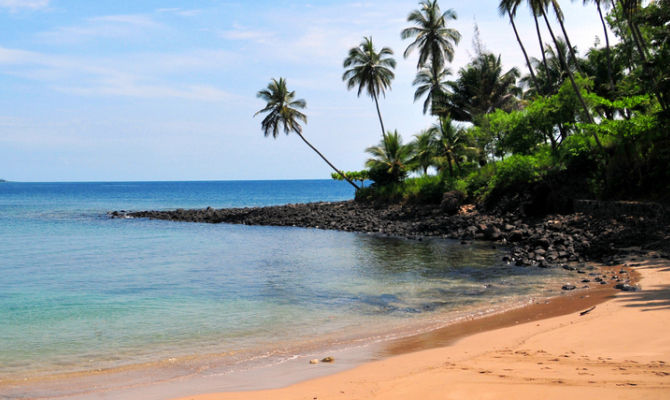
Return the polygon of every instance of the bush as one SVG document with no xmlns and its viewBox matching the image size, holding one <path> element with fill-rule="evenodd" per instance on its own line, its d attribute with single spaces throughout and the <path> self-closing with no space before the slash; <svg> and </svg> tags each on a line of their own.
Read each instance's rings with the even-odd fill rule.
<svg viewBox="0 0 670 400">
<path fill-rule="evenodd" d="M 485 197 L 490 189 L 489 185 L 495 173 L 495 164 L 490 163 L 484 166 L 478 170 L 474 171 L 462 180 L 458 180 L 454 188 L 467 194 L 470 199 L 479 200 Z"/>
<path fill-rule="evenodd" d="M 403 201 L 416 204 L 439 204 L 441 201 L 443 193 L 448 190 L 446 181 L 440 176 L 422 176 L 422 177 L 407 179 L 404 184 L 403 193 Z"/>
<path fill-rule="evenodd" d="M 407 173 L 405 170 L 399 169 L 394 169 L 390 170 L 386 165 L 381 164 L 377 164 L 371 166 L 368 171 L 369 179 L 380 185 L 387 186 L 385 185 L 397 184 L 402 181 L 405 177 Z"/>
<path fill-rule="evenodd" d="M 522 184 L 528 184 L 539 180 L 541 176 L 539 169 L 539 161 L 535 156 L 527 155 L 513 155 L 495 164 L 496 170 L 491 183 L 491 188 L 503 189 Z"/>
<path fill-rule="evenodd" d="M 397 203 L 426 204 L 438 204 L 441 202 L 443 193 L 453 188 L 450 182 L 445 180 L 441 175 L 436 176 L 425 176 L 414 178 L 410 178 L 400 183 L 392 183 L 380 184 L 377 182 L 367 188 L 362 188 L 356 192 L 356 200 L 380 204 Z"/>
</svg>

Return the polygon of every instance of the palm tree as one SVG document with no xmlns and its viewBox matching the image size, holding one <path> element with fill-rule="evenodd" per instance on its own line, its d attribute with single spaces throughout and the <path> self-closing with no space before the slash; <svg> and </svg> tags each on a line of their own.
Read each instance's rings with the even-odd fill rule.
<svg viewBox="0 0 670 400">
<path fill-rule="evenodd" d="M 511 111 L 516 108 L 518 101 L 517 96 L 521 94 L 520 90 L 516 85 L 516 81 L 519 76 L 519 72 L 515 67 L 503 73 L 502 65 L 500 57 L 489 53 L 482 53 L 469 64 L 459 70 L 457 81 L 448 82 L 451 91 L 445 98 L 445 107 L 453 119 L 460 121 L 475 122 L 477 118 L 492 112 L 496 109 L 502 109 L 506 111 Z"/>
<path fill-rule="evenodd" d="M 514 31 L 517 41 L 523 53 L 527 66 L 529 70 L 532 81 L 537 93 L 541 93 L 541 88 L 539 87 L 537 79 L 524 45 L 518 33 L 514 19 L 517 9 L 521 2 L 521 0 L 501 0 L 498 9 L 500 16 L 507 14 Z"/>
<path fill-rule="evenodd" d="M 412 158 L 411 163 L 415 166 L 414 170 L 421 170 L 425 176 L 426 175 L 430 166 L 434 165 L 437 145 L 437 139 L 434 130 L 427 129 L 416 135 L 413 142 L 414 150 L 414 154 Z"/>
<path fill-rule="evenodd" d="M 649 76 L 653 86 L 653 91 L 662 109 L 667 112 L 668 106 L 666 99 L 667 94 L 658 88 L 659 83 L 650 64 L 647 46 L 645 39 L 640 30 L 636 20 L 636 15 L 642 7 L 642 0 L 618 0 L 619 8 L 627 22 L 631 36 L 640 56 L 642 69 L 647 76 Z"/>
<path fill-rule="evenodd" d="M 460 152 L 463 148 L 462 138 L 462 131 L 453 125 L 450 117 L 441 116 L 438 122 L 430 128 L 431 134 L 437 137 L 438 151 L 438 156 L 443 157 L 449 170 L 450 176 L 454 176 L 453 164 L 455 163 L 460 171 L 460 165 L 458 160 L 460 156 Z"/>
<path fill-rule="evenodd" d="M 613 72 L 611 51 L 609 37 L 606 23 L 602 11 L 602 7 L 608 7 L 612 4 L 604 0 L 583 0 L 583 5 L 591 2 L 595 3 L 601 22 L 603 29 L 605 39 L 606 43 L 607 63 L 607 68 L 608 78 L 610 86 L 610 91 L 613 91 L 615 86 L 613 76 Z"/>
<path fill-rule="evenodd" d="M 386 132 L 384 126 L 378 103 L 378 94 L 385 95 L 385 90 L 390 88 L 391 82 L 394 77 L 393 69 L 396 67 L 396 61 L 392 58 L 393 52 L 390 48 L 384 47 L 377 53 L 375 50 L 371 37 L 364 37 L 363 41 L 356 47 L 350 49 L 348 56 L 343 63 L 343 67 L 347 68 L 342 77 L 343 81 L 347 81 L 347 88 L 350 90 L 358 85 L 358 94 L 359 98 L 364 89 L 374 100 L 382 132 L 382 137 L 384 137 Z"/>
<path fill-rule="evenodd" d="M 425 114 L 430 107 L 432 114 L 436 114 L 436 109 L 440 106 L 436 105 L 443 99 L 447 89 L 447 83 L 445 79 L 452 72 L 447 68 L 439 70 L 435 68 L 431 64 L 420 69 L 412 85 L 417 86 L 414 96 L 414 101 L 416 101 L 425 95 L 426 97 L 423 106 L 423 113 Z"/>
<path fill-rule="evenodd" d="M 589 123 L 593 124 L 594 120 L 588 107 L 581 93 L 581 90 L 576 83 L 573 72 L 571 71 L 563 54 L 559 51 L 557 51 L 561 64 L 565 72 L 566 72 L 577 97 L 583 109 Z M 558 41 L 549 22 L 545 9 L 546 1 L 552 1 L 555 5 L 555 0 L 527 0 L 536 4 L 541 1 L 540 7 L 533 6 L 534 10 L 538 9 L 540 12 L 543 18 L 554 43 L 558 49 Z M 603 148 L 597 135 L 594 130 L 593 136 L 597 146 L 602 152 Z M 562 20 L 558 19 L 562 26 Z M 577 59 L 574 57 L 575 63 L 577 63 Z M 567 46 L 570 47 L 569 41 Z"/>
<path fill-rule="evenodd" d="M 457 19 L 456 13 L 451 9 L 442 13 L 436 0 L 422 0 L 419 4 L 422 8 L 412 11 L 406 20 L 416 25 L 405 29 L 401 33 L 401 39 L 415 38 L 414 40 L 407 48 L 404 53 L 404 57 L 407 58 L 413 50 L 418 48 L 419 52 L 419 57 L 417 69 L 424 67 L 429 63 L 438 71 L 442 69 L 446 64 L 445 60 L 451 62 L 454 55 L 454 46 L 459 43 L 461 36 L 457 29 L 447 28 L 447 21 Z"/>
<path fill-rule="evenodd" d="M 402 144 L 402 139 L 397 131 L 386 133 L 379 145 L 367 148 L 366 152 L 374 156 L 366 161 L 366 167 L 370 169 L 372 179 L 379 183 L 392 183 L 399 182 L 405 177 L 409 167 L 413 150 L 413 146 L 410 144 L 406 145 Z"/>
<path fill-rule="evenodd" d="M 551 45 L 547 44 L 545 52 L 545 61 L 547 65 L 546 69 L 542 70 L 538 68 L 537 78 L 540 85 L 544 88 L 547 95 L 556 93 L 567 77 L 567 72 L 564 71 L 559 53 L 561 53 L 563 58 L 567 60 L 569 56 L 569 52 L 567 45 L 563 39 L 557 37 L 557 45 L 555 50 Z M 569 63 L 568 68 L 574 73 L 576 69 L 575 63 Z M 533 59 L 532 62 L 539 67 L 540 61 Z M 521 81 L 527 84 L 528 79 L 522 77 Z"/>
<path fill-rule="evenodd" d="M 545 2 L 546 6 L 551 5 L 553 9 L 562 31 L 564 37 L 570 51 L 570 54 L 576 66 L 578 72 L 581 74 L 582 72 L 577 60 L 576 54 L 570 40 L 567 32 L 564 25 L 564 16 L 559 4 L 558 5 L 558 0 L 539 0 Z"/>
<path fill-rule="evenodd" d="M 266 89 L 261 90 L 257 93 L 257 97 L 266 101 L 266 106 L 254 114 L 254 117 L 259 114 L 268 113 L 261 122 L 261 126 L 264 133 L 265 137 L 271 136 L 276 139 L 279 134 L 280 126 L 287 136 L 292 130 L 334 170 L 348 182 L 357 189 L 360 188 L 341 171 L 334 166 L 330 161 L 309 142 L 305 138 L 302 134 L 302 128 L 300 121 L 306 123 L 307 119 L 306 115 L 298 110 L 306 108 L 306 102 L 302 99 L 295 99 L 295 92 L 287 90 L 286 81 L 283 77 L 278 80 L 273 78 Z"/>
</svg>

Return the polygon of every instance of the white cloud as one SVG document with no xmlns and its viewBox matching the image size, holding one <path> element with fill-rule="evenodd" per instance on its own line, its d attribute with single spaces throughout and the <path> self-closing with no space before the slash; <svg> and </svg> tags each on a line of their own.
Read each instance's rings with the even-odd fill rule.
<svg viewBox="0 0 670 400">
<path fill-rule="evenodd" d="M 49 6 L 50 0 L 0 0 L 0 8 L 8 9 L 12 12 L 16 12 L 23 9 L 32 10 L 38 10 L 47 8 Z"/>
<path fill-rule="evenodd" d="M 110 39 L 127 38 L 137 38 L 143 33 L 162 28 L 162 25 L 148 16 L 144 15 L 121 14 L 123 15 L 112 15 L 87 18 L 83 23 L 79 25 L 60 27 L 50 31 L 40 32 L 36 36 L 41 39 L 48 42 L 63 43 L 75 43 L 88 40 L 95 38 L 106 38 Z"/>
<path fill-rule="evenodd" d="M 244 40 L 251 41 L 262 44 L 268 43 L 276 39 L 276 35 L 272 32 L 259 29 L 251 29 L 234 24 L 233 29 L 220 31 L 218 33 L 219 37 L 229 40 Z"/>
<path fill-rule="evenodd" d="M 203 11 L 200 9 L 191 9 L 171 8 L 161 8 L 156 10 L 156 12 L 161 13 L 166 13 L 180 16 L 185 17 L 192 17 L 200 15 Z"/>
<path fill-rule="evenodd" d="M 178 54 L 140 54 L 132 57 L 93 59 L 71 56 L 54 55 L 0 47 L 0 73 L 6 74 L 40 82 L 55 90 L 76 95 L 89 96 L 119 96 L 143 98 L 174 98 L 204 101 L 224 101 L 232 99 L 233 95 L 224 90 L 214 86 L 180 80 L 170 79 L 171 74 L 181 74 L 205 70 L 216 70 L 229 63 L 234 55 L 220 51 L 199 50 Z"/>
<path fill-rule="evenodd" d="M 147 84 L 138 82 L 131 78 L 123 77 L 119 77 L 119 79 L 108 79 L 98 82 L 90 86 L 53 86 L 54 89 L 61 92 L 83 96 L 118 96 L 140 98 L 155 98 L 159 99 L 172 98 L 202 101 L 224 101 L 229 100 L 234 97 L 229 93 L 216 87 L 204 85 L 169 85 Z"/>
</svg>

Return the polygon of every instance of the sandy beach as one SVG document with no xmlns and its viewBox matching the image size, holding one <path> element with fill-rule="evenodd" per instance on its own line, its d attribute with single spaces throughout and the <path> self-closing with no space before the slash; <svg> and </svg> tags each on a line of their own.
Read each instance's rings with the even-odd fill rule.
<svg viewBox="0 0 670 400">
<path fill-rule="evenodd" d="M 509 326 L 467 335 L 446 346 L 396 355 L 421 344 L 409 342 L 397 343 L 397 349 L 389 348 L 390 358 L 365 364 L 347 371 L 274 390 L 208 394 L 184 397 L 180 400 L 329 399 L 563 399 L 593 399 L 598 398 L 625 399 L 670 399 L 670 264 L 669 260 L 649 258 L 645 261 L 627 262 L 638 275 L 639 292 L 609 292 L 607 300 L 598 304 L 589 312 L 583 315 L 576 310 L 560 316 L 543 315 L 538 309 L 526 308 L 517 321 L 497 322 L 498 326 Z M 588 299 L 582 304 L 572 301 L 572 308 L 588 305 Z"/>
</svg>

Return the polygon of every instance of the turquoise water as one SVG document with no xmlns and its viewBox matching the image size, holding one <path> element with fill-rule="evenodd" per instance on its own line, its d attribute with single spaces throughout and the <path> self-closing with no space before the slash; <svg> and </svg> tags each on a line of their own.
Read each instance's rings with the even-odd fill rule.
<svg viewBox="0 0 670 400">
<path fill-rule="evenodd" d="M 346 182 L 318 181 L 73 183 L 0 183 L 0 380 L 110 368 L 197 355 L 214 355 L 235 365 L 264 357 L 287 358 L 313 349 L 387 337 L 391 332 L 410 332 L 412 327 L 444 322 L 458 313 L 479 311 L 536 296 L 553 294 L 553 283 L 563 272 L 513 267 L 500 263 L 500 253 L 485 244 L 466 246 L 447 240 L 410 241 L 361 234 L 311 229 L 218 224 L 214 225 L 133 219 L 108 219 L 106 211 L 203 207 L 233 207 L 350 199 L 354 194 Z"/>
</svg>

